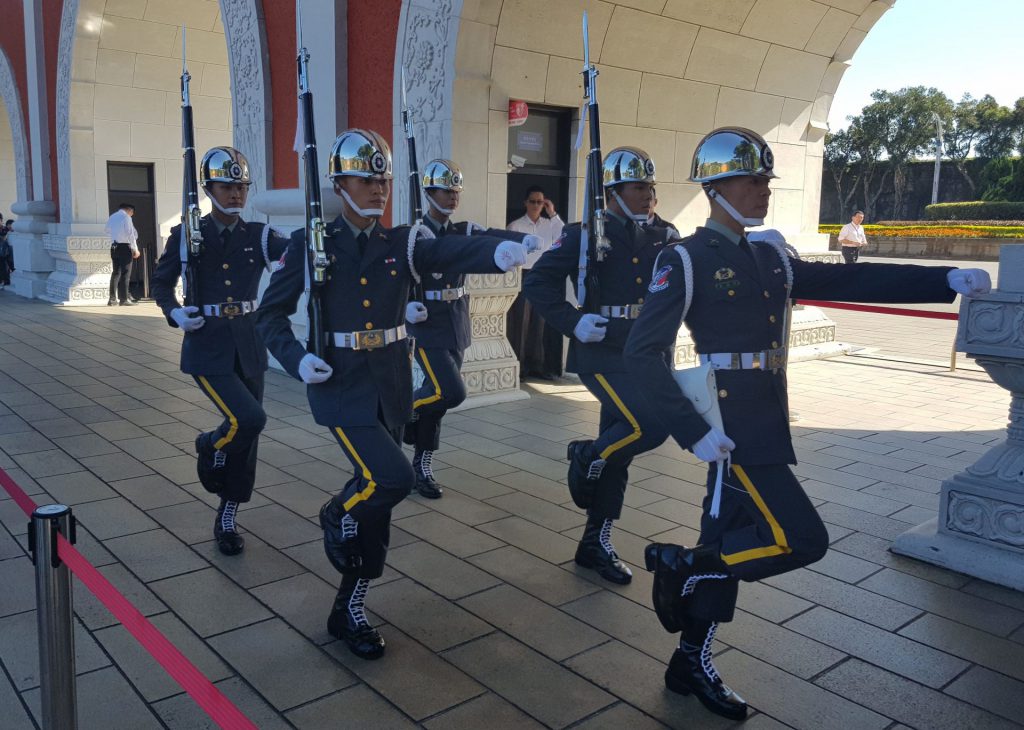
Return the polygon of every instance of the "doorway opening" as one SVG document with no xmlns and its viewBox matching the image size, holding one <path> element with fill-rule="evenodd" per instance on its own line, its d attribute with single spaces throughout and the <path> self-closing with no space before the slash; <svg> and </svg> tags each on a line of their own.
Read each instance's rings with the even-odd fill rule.
<svg viewBox="0 0 1024 730">
<path fill-rule="evenodd" d="M 149 282 L 160 252 L 157 244 L 158 234 L 154 185 L 154 165 L 150 163 L 107 162 L 108 204 L 111 213 L 117 210 L 120 204 L 125 203 L 135 206 L 133 223 L 139 235 L 138 242 L 141 257 L 133 262 L 129 280 L 129 294 L 135 300 L 150 298 Z"/>
<path fill-rule="evenodd" d="M 511 170 L 507 180 L 507 200 L 506 223 L 524 215 L 524 203 L 527 188 L 536 185 L 542 187 L 547 198 L 553 202 L 556 211 L 563 220 L 569 221 L 568 206 L 570 187 L 570 167 L 572 147 L 571 130 L 573 110 L 569 109 L 530 104 L 528 119 L 522 125 L 509 128 L 508 153 Z"/>
</svg>

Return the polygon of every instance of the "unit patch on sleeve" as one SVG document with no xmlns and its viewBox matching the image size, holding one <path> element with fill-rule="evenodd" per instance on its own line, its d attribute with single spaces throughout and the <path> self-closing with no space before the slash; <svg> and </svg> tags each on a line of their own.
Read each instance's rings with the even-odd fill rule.
<svg viewBox="0 0 1024 730">
<path fill-rule="evenodd" d="M 667 288 L 669 284 L 669 276 L 672 267 L 667 265 L 660 268 L 653 276 L 649 286 L 649 292 L 654 293 Z"/>
</svg>

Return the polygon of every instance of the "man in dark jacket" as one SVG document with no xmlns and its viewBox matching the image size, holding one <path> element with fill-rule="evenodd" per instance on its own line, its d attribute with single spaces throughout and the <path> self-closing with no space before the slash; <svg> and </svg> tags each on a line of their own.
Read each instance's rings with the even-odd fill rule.
<svg viewBox="0 0 1024 730">
<path fill-rule="evenodd" d="M 319 359 L 294 337 L 290 320 L 303 293 L 308 259 L 304 229 L 293 234 L 281 269 L 274 274 L 262 300 L 256 324 L 269 349 L 289 374 L 308 383 L 307 393 L 315 422 L 328 428 L 355 469 L 355 476 L 319 511 L 327 557 L 343 577 L 328 620 L 328 631 L 362 658 L 375 659 L 384 654 L 384 640 L 368 621 L 363 608 L 370 581 L 382 575 L 387 551 L 392 508 L 409 494 L 415 483 L 414 473 L 400 446 L 402 429 L 412 416 L 411 350 L 404 323 L 413 272 L 443 271 L 493 273 L 507 271 L 526 260 L 522 244 L 484 236 L 417 239 L 407 226 L 388 230 L 379 224 L 390 193 L 392 165 L 390 147 L 378 133 L 354 128 L 341 133 L 332 147 L 329 169 L 335 192 L 344 200 L 344 213 L 328 225 L 324 243 L 330 265 L 320 294 L 327 359 Z"/>
<path fill-rule="evenodd" d="M 751 243 L 745 229 L 762 225 L 768 209 L 770 179 L 775 178 L 772 150 L 758 134 L 743 128 L 721 128 L 707 135 L 696 148 L 690 180 L 702 184 L 712 206 L 709 221 L 680 245 L 669 247 L 659 256 L 642 314 L 632 329 L 624 353 L 630 379 L 639 384 L 663 426 L 679 444 L 710 465 L 699 546 L 693 548 L 664 544 L 650 544 L 644 553 L 648 569 L 655 572 L 653 596 L 656 613 L 666 630 L 683 632 L 664 679 L 669 690 L 694 695 L 712 712 L 735 720 L 746 717 L 747 704 L 723 682 L 712 662 L 712 642 L 719 622 L 732 620 L 739 581 L 756 581 L 819 561 L 828 548 L 828 532 L 788 465 L 796 463 L 789 430 L 785 364 L 787 306 L 790 298 L 891 302 L 951 302 L 958 293 L 968 296 L 986 292 L 991 284 L 982 270 L 879 264 L 842 265 L 802 262 L 780 242 Z M 686 323 L 702 362 L 714 368 L 723 429 L 710 426 L 682 393 L 672 374 L 672 350 L 679 328 Z"/>
<path fill-rule="evenodd" d="M 181 355 L 181 371 L 190 375 L 225 418 L 219 427 L 196 437 L 197 473 L 204 487 L 222 498 L 213 532 L 220 551 L 231 556 L 244 550 L 244 539 L 238 534 L 235 519 L 239 505 L 250 500 L 255 480 L 258 438 L 267 420 L 262 407 L 264 373 L 267 367 L 266 349 L 255 331 L 254 313 L 261 276 L 283 253 L 288 241 L 274 234 L 267 224 L 246 222 L 239 217 L 246 201 L 250 179 L 248 162 L 240 152 L 227 146 L 210 149 L 201 161 L 200 180 L 214 210 L 201 219 L 202 249 L 199 259 L 197 288 L 202 301 L 179 303 L 175 290 L 183 272 L 183 246 L 181 226 L 174 226 L 152 278 L 151 291 L 171 326 L 184 330 Z"/>
</svg>

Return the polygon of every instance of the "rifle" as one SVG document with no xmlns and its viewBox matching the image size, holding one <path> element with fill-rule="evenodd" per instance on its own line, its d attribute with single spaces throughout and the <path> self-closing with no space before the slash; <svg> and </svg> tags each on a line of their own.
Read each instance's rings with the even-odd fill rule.
<svg viewBox="0 0 1024 730">
<path fill-rule="evenodd" d="M 324 244 L 326 230 L 323 214 L 314 124 L 313 99 L 309 86 L 308 63 L 310 56 L 302 41 L 300 0 L 296 0 L 296 14 L 299 52 L 297 57 L 298 77 L 298 95 L 303 126 L 304 144 L 303 148 L 305 207 L 305 227 L 307 246 L 307 265 L 305 283 L 308 305 L 308 330 L 307 349 L 319 358 L 323 358 L 325 344 L 321 298 L 321 291 L 325 282 L 328 262 Z"/>
<path fill-rule="evenodd" d="M 401 101 L 402 105 L 401 112 L 402 120 L 407 142 L 409 174 L 409 225 L 414 226 L 423 216 L 417 153 L 416 154 L 415 133 L 407 103 L 405 74 L 404 66 L 401 70 L 401 84 L 402 88 Z M 415 277 L 412 296 L 414 301 L 425 302 L 422 282 L 419 277 Z"/>
<path fill-rule="evenodd" d="M 590 61 L 588 19 L 584 10 L 582 25 L 584 59 L 583 76 L 584 96 L 589 114 L 589 127 L 590 149 L 586 159 L 586 181 L 580 245 L 577 300 L 579 310 L 598 314 L 600 306 L 599 281 L 596 264 L 602 261 L 611 245 L 605 234 L 605 200 L 602 179 L 602 159 L 599 120 L 599 110 L 596 94 L 596 78 L 599 72 Z"/>
<path fill-rule="evenodd" d="M 201 306 L 198 271 L 203 241 L 200 224 L 200 211 L 199 206 L 193 119 L 189 88 L 191 77 L 187 69 L 185 26 L 182 30 L 182 65 L 181 88 L 182 130 L 183 162 L 183 192 L 181 222 L 180 258 L 182 265 L 182 280 L 186 306 Z"/>
</svg>

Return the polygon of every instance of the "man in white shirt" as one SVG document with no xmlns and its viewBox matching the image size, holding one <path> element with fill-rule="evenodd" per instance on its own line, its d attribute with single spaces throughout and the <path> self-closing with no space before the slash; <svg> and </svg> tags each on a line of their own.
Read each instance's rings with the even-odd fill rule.
<svg viewBox="0 0 1024 730">
<path fill-rule="evenodd" d="M 106 232 L 111 240 L 111 250 L 112 269 L 107 306 L 113 306 L 119 302 L 121 306 L 131 306 L 135 304 L 128 297 L 128 286 L 132 261 L 141 255 L 137 244 L 138 234 L 131 219 L 135 211 L 133 204 L 121 203 L 118 209 L 109 218 L 106 225 Z"/>
<path fill-rule="evenodd" d="M 519 360 L 521 376 L 532 376 L 551 381 L 562 373 L 562 354 L 563 338 L 559 332 L 545 323 L 520 292 L 509 311 L 507 322 L 508 338 Z M 544 190 L 539 186 L 530 186 L 527 191 L 524 203 L 526 214 L 507 225 L 508 230 L 537 235 L 541 240 L 540 247 L 527 255 L 527 262 L 522 268 L 524 272 L 530 268 L 561 234 L 564 223 L 556 212 L 552 201 L 546 197 Z"/>
<path fill-rule="evenodd" d="M 851 218 L 851 222 L 843 226 L 838 237 L 844 261 L 848 264 L 856 263 L 859 257 L 859 251 L 862 246 L 866 245 L 867 241 L 862 225 L 865 214 L 861 211 L 856 211 Z"/>
</svg>

